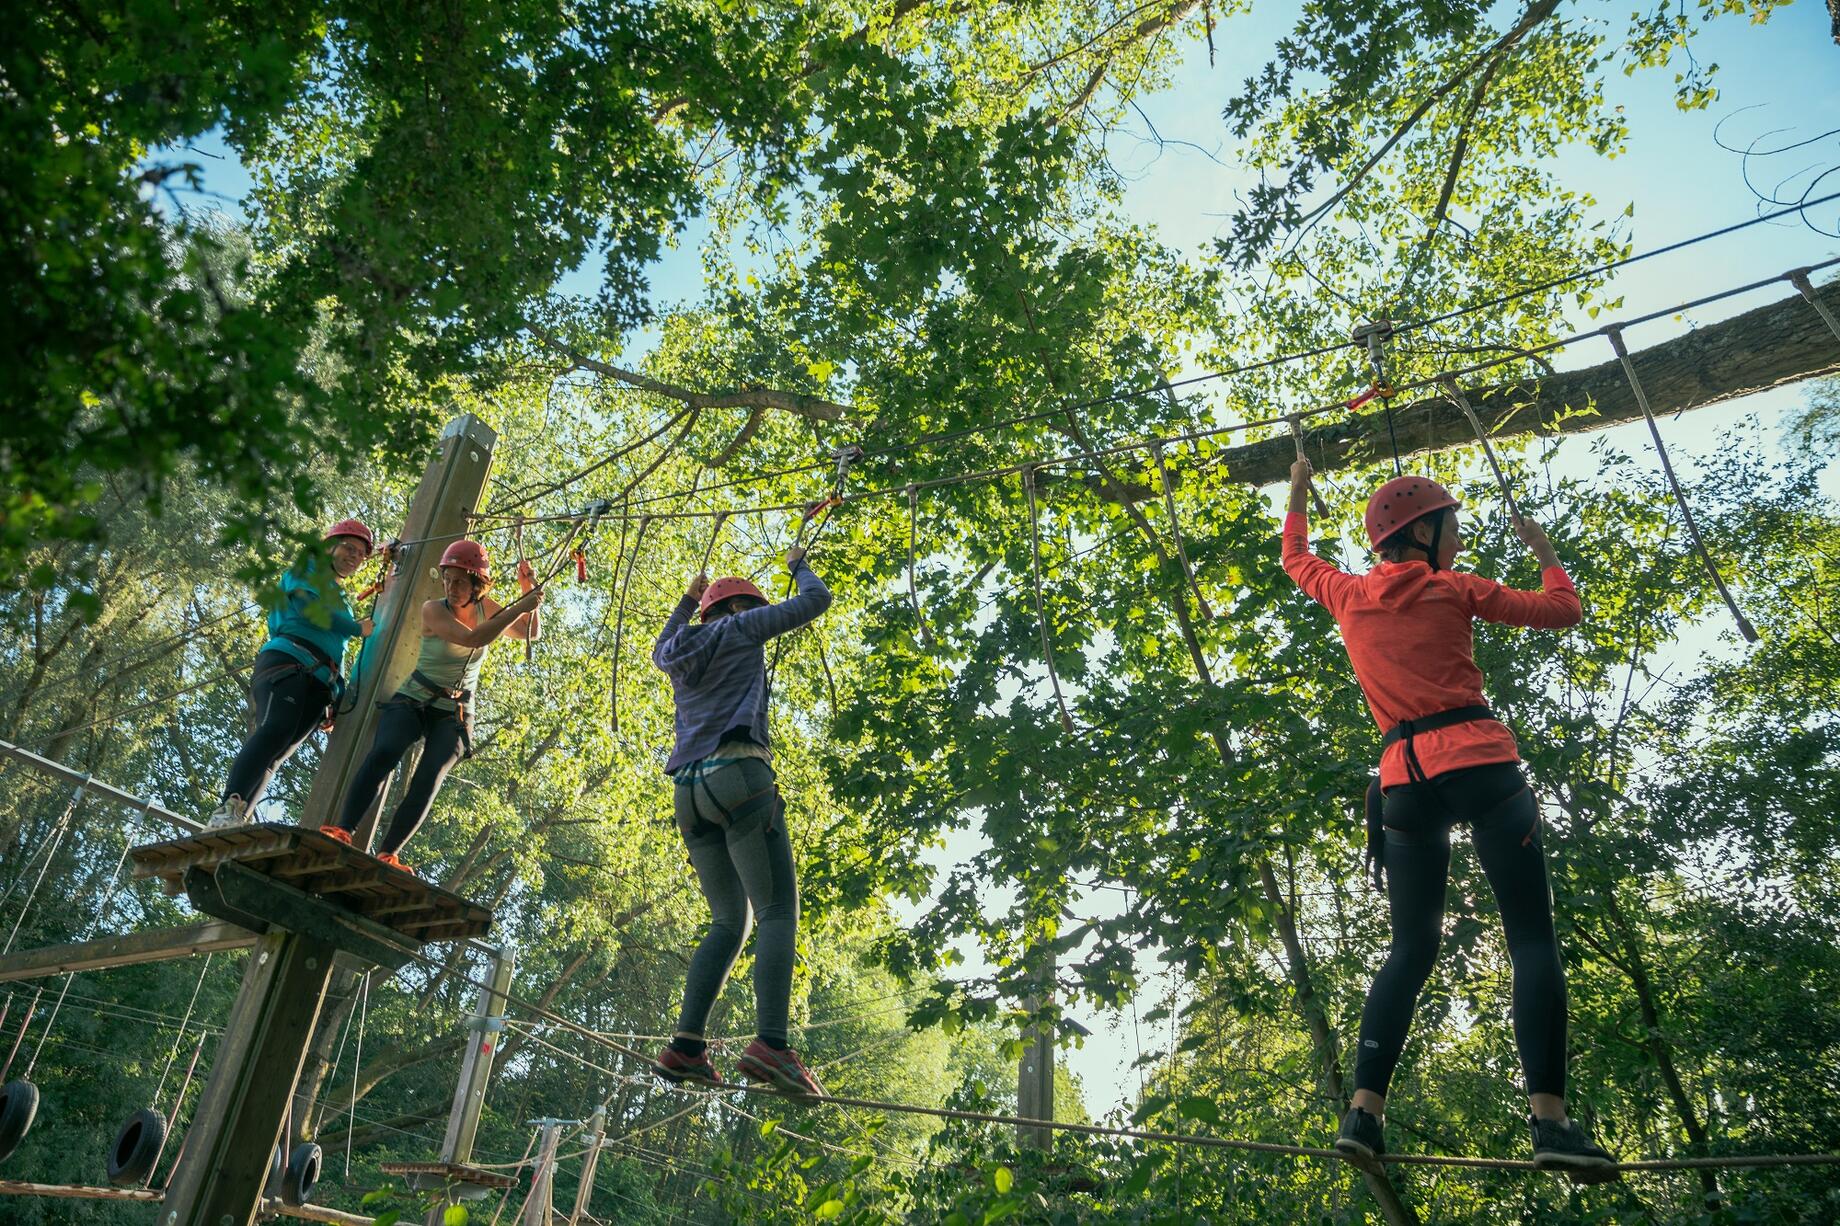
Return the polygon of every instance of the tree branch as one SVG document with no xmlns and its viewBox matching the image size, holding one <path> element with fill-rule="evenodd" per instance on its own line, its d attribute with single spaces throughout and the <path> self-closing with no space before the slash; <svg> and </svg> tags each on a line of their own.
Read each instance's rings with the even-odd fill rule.
<svg viewBox="0 0 1840 1226">
<path fill-rule="evenodd" d="M 817 396 L 768 388 L 750 387 L 718 392 L 697 392 L 639 373 L 593 359 L 577 352 L 552 333 L 536 324 L 527 322 L 526 327 L 537 339 L 568 358 L 578 367 L 616 380 L 630 386 L 677 401 L 692 409 L 723 408 L 774 409 L 809 419 L 833 422 L 850 422 L 855 420 L 853 408 Z"/>
</svg>

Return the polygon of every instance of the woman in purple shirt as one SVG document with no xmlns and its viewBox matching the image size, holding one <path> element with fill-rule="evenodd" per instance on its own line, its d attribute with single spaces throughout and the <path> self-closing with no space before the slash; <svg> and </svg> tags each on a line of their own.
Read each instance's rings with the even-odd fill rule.
<svg viewBox="0 0 1840 1226">
<path fill-rule="evenodd" d="M 665 624 L 653 650 L 653 662 L 671 679 L 675 708 L 676 746 L 665 768 L 674 778 L 674 816 L 713 920 L 691 959 L 678 1028 L 653 1068 L 672 1083 L 722 1084 L 709 1058 L 704 1032 L 709 1014 L 753 923 L 757 926 L 754 976 L 758 1032 L 736 1064 L 741 1075 L 796 1095 L 820 1095 L 824 1091 L 788 1044 L 788 1017 L 799 901 L 789 837 L 771 763 L 764 643 L 813 621 L 829 607 L 832 596 L 796 546 L 785 555 L 797 595 L 772 605 L 748 579 L 695 577 Z"/>
</svg>

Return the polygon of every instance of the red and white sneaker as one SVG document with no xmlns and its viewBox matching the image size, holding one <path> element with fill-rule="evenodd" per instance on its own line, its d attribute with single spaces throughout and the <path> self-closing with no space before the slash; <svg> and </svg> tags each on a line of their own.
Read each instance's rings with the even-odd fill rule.
<svg viewBox="0 0 1840 1226">
<path fill-rule="evenodd" d="M 764 1082 L 783 1093 L 800 1097 L 823 1096 L 825 1091 L 812 1073 L 806 1069 L 796 1051 L 789 1048 L 775 1049 L 756 1037 L 738 1059 L 737 1070 L 751 1081 Z"/>
<path fill-rule="evenodd" d="M 383 853 L 376 857 L 382 863 L 397 870 L 414 876 L 414 870 L 403 862 L 393 853 Z"/>
<path fill-rule="evenodd" d="M 692 1056 L 679 1051 L 668 1044 L 654 1061 L 653 1068 L 657 1075 L 675 1084 L 691 1084 L 719 1089 L 723 1084 L 722 1079 L 709 1059 L 707 1049 L 700 1055 Z"/>
<path fill-rule="evenodd" d="M 323 825 L 318 828 L 321 834 L 347 845 L 352 845 L 352 836 L 350 832 L 339 826 L 333 825 Z"/>
</svg>

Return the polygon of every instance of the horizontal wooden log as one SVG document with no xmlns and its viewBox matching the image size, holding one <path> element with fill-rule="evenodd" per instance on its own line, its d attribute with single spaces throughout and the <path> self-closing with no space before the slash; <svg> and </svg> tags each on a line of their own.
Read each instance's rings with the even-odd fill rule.
<svg viewBox="0 0 1840 1226">
<path fill-rule="evenodd" d="M 0 1180 L 0 1194 L 19 1195 L 61 1199 L 80 1199 L 148 1203 L 160 1203 L 164 1198 L 164 1193 L 153 1189 L 44 1184 L 21 1181 Z M 284 1217 L 339 1226 L 373 1226 L 374 1218 L 315 1205 L 291 1206 L 277 1200 L 270 1200 L 263 1205 L 264 1212 L 277 1214 Z"/>
<path fill-rule="evenodd" d="M 1631 357 L 1656 414 L 1663 417 L 1840 371 L 1840 344 L 1804 298 L 1794 295 L 1636 352 Z M 1642 415 L 1619 364 L 1614 360 L 1530 382 L 1481 387 L 1460 381 L 1487 430 L 1497 438 L 1523 434 L 1552 436 L 1592 431 L 1639 419 Z M 1317 471 L 1378 462 L 1392 455 L 1384 412 L 1373 406 L 1358 415 L 1318 416 L 1306 431 L 1306 452 Z M 1474 442 L 1474 434 L 1460 409 L 1442 395 L 1420 394 L 1423 398 L 1393 407 L 1401 459 Z M 1232 478 L 1261 486 L 1288 480 L 1295 445 L 1286 432 L 1272 438 L 1222 451 L 1217 458 Z M 1840 285 L 1817 289 L 1823 300 L 1840 308 Z M 1605 354 L 1611 352 L 1607 340 L 1598 342 Z"/>
<path fill-rule="evenodd" d="M 257 939 L 255 932 L 221 920 L 182 927 L 148 930 L 82 942 L 39 948 L 0 956 L 0 982 L 38 978 L 60 973 L 98 970 L 251 947 Z"/>
<path fill-rule="evenodd" d="M 315 1205 L 291 1206 L 277 1200 L 264 1201 L 263 1210 L 284 1217 L 339 1226 L 373 1226 L 374 1218 Z"/>
<path fill-rule="evenodd" d="M 21 1181 L 0 1180 L 0 1194 L 21 1195 L 49 1198 L 124 1201 L 158 1203 L 164 1198 L 161 1192 L 148 1189 L 44 1184 Z"/>
</svg>

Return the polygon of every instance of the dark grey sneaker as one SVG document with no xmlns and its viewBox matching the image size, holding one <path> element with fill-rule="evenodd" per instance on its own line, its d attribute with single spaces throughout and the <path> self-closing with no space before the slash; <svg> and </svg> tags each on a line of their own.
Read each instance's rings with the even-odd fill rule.
<svg viewBox="0 0 1840 1226">
<path fill-rule="evenodd" d="M 1376 1162 L 1384 1153 L 1382 1122 L 1378 1117 L 1358 1107 L 1350 1107 L 1343 1117 L 1334 1147 L 1338 1153 L 1364 1164 Z"/>
<path fill-rule="evenodd" d="M 1593 1143 L 1581 1125 L 1575 1120 L 1560 1122 L 1529 1116 L 1533 1142 L 1535 1167 L 1544 1170 L 1600 1172 L 1615 1165 L 1616 1160 L 1609 1152 Z"/>
</svg>

